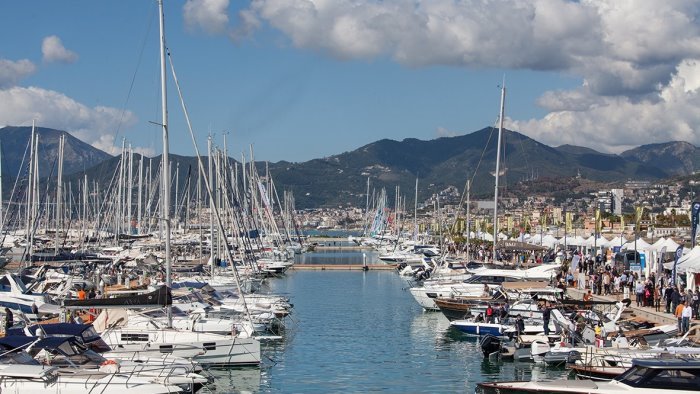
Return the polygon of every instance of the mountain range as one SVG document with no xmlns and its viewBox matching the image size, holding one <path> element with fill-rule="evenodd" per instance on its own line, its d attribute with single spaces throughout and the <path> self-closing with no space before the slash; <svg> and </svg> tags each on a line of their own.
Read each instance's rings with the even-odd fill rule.
<svg viewBox="0 0 700 394">
<path fill-rule="evenodd" d="M 493 195 L 497 130 L 489 127 L 465 135 L 439 138 L 426 141 L 410 138 L 399 141 L 384 139 L 338 155 L 296 163 L 281 161 L 267 164 L 278 190 L 290 190 L 294 192 L 297 208 L 350 205 L 364 207 L 368 176 L 373 190 L 385 187 L 390 196 L 398 185 L 402 194 L 412 196 L 416 178 L 419 178 L 419 198 L 424 198 L 451 185 L 462 190 L 467 180 L 471 181 L 472 195 Z M 507 188 L 523 182 L 549 181 L 578 176 L 582 178 L 605 183 L 623 182 L 629 179 L 642 180 L 656 180 L 691 174 L 700 168 L 700 148 L 686 142 L 672 142 L 645 145 L 617 154 L 602 153 L 589 148 L 569 145 L 554 147 L 543 144 L 520 133 L 505 130 L 502 143 L 500 184 Z M 68 179 L 85 175 L 90 179 L 110 181 L 119 159 L 89 145 L 63 131 L 46 128 L 37 128 L 39 134 L 40 174 L 47 177 L 57 156 L 58 138 L 63 133 L 67 134 L 64 158 L 64 173 Z M 0 129 L 3 173 L 16 177 L 30 137 L 31 127 L 8 127 Z M 174 165 L 180 164 L 180 185 L 185 185 L 188 169 L 196 174 L 196 161 L 193 157 L 170 155 Z M 152 165 L 156 169 L 161 157 L 154 157 Z M 265 163 L 257 163 L 260 172 L 264 171 Z"/>
</svg>

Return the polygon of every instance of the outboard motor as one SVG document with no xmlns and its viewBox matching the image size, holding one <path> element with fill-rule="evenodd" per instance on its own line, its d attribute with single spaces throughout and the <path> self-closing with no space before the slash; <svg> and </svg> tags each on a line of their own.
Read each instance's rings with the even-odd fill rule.
<svg viewBox="0 0 700 394">
<path fill-rule="evenodd" d="M 490 334 L 487 334 L 482 337 L 480 341 L 480 346 L 482 350 L 484 357 L 489 357 L 489 355 L 495 352 L 500 352 L 501 346 L 501 340 L 495 336 Z"/>
</svg>

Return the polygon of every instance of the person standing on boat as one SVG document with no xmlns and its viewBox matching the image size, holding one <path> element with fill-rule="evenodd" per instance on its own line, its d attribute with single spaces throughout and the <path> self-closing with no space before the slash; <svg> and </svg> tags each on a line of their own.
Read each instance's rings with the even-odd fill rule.
<svg viewBox="0 0 700 394">
<path fill-rule="evenodd" d="M 543 307 L 542 315 L 543 317 L 543 325 L 544 333 L 547 337 L 549 334 L 549 326 L 551 315 L 551 310 L 549 306 L 545 303 Z"/>
<path fill-rule="evenodd" d="M 493 323 L 494 315 L 494 311 L 490 303 L 488 305 L 487 303 L 486 316 L 486 322 L 489 323 Z"/>
<path fill-rule="evenodd" d="M 519 313 L 516 318 L 515 327 L 517 336 L 524 334 L 525 326 L 524 321 L 521 315 Z"/>
</svg>

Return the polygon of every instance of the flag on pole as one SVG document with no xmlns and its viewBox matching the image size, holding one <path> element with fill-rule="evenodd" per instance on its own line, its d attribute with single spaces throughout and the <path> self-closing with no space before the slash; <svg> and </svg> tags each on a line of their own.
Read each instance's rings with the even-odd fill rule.
<svg viewBox="0 0 700 394">
<path fill-rule="evenodd" d="M 692 202 L 691 211 L 691 247 L 695 247 L 696 244 L 697 228 L 700 221 L 700 201 Z"/>
<path fill-rule="evenodd" d="M 676 284 L 677 267 L 678 263 L 679 260 L 682 255 L 683 250 L 683 246 L 682 245 L 677 248 L 677 249 L 675 253 L 675 257 L 672 274 L 670 281 L 671 286 L 675 286 Z"/>
<path fill-rule="evenodd" d="M 601 214 L 600 209 L 596 209 L 595 212 L 595 228 L 596 238 L 601 231 Z"/>
<path fill-rule="evenodd" d="M 565 219 L 565 225 L 567 233 L 572 231 L 572 213 L 570 212 L 566 212 Z"/>
<path fill-rule="evenodd" d="M 663 274 L 663 270 L 664 256 L 667 250 L 667 246 L 663 246 L 660 251 L 659 254 L 658 259 L 657 274 L 657 278 L 661 278 Z"/>
<path fill-rule="evenodd" d="M 640 224 L 642 216 L 643 210 L 644 209 L 642 206 L 639 206 L 635 207 L 635 233 L 640 231 Z"/>
<path fill-rule="evenodd" d="M 625 223 L 624 215 L 620 215 L 620 231 L 622 232 L 624 231 Z"/>
</svg>

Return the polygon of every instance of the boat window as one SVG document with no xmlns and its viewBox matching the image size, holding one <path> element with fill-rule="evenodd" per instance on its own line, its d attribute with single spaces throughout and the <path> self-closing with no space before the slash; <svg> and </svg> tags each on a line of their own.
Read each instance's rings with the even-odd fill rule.
<svg viewBox="0 0 700 394">
<path fill-rule="evenodd" d="M 700 385 L 700 369 L 670 369 L 668 370 L 659 370 L 659 373 L 651 377 L 637 387 L 652 388 L 680 389 L 687 390 L 696 390 Z"/>
<path fill-rule="evenodd" d="M 131 342 L 129 341 L 138 342 L 148 342 L 149 338 L 149 334 L 128 333 L 122 333 L 121 336 L 121 340 L 124 341 Z"/>
<path fill-rule="evenodd" d="M 204 343 L 203 346 L 205 350 L 216 350 L 216 343 L 214 342 L 212 343 Z"/>
<path fill-rule="evenodd" d="M 160 345 L 159 349 L 160 353 L 172 353 L 173 351 L 173 345 Z"/>
<path fill-rule="evenodd" d="M 636 367 L 632 368 L 618 377 L 617 380 L 623 383 L 627 384 L 631 386 L 637 386 L 643 379 L 647 373 L 649 369 L 644 367 Z"/>
</svg>

